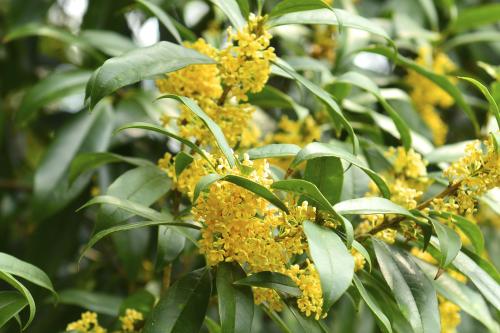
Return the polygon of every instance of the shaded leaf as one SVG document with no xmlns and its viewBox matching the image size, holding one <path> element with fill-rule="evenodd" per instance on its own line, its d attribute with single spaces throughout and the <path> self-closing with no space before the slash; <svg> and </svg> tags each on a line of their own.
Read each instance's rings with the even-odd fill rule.
<svg viewBox="0 0 500 333">
<path fill-rule="evenodd" d="M 123 301 L 121 297 L 111 295 L 97 292 L 92 292 L 83 290 L 71 289 L 60 291 L 59 296 L 59 303 L 64 304 L 80 306 L 83 309 L 96 312 L 102 314 L 113 316 L 118 316 L 119 314 L 120 306 Z"/>
<path fill-rule="evenodd" d="M 280 273 L 267 271 L 263 271 L 248 276 L 234 282 L 237 285 L 243 285 L 255 287 L 268 288 L 294 296 L 300 296 L 301 292 L 293 280 L 288 276 Z"/>
</svg>

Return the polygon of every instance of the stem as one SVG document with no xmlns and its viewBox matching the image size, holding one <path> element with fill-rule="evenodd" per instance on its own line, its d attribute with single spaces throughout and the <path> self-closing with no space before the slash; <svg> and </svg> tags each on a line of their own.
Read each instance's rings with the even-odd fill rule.
<svg viewBox="0 0 500 333">
<path fill-rule="evenodd" d="M 426 208 L 432 203 L 434 199 L 443 198 L 452 194 L 456 192 L 460 188 L 462 181 L 461 181 L 451 184 L 441 192 L 435 196 L 423 202 L 416 207 L 417 210 L 421 210 Z M 368 233 L 364 234 L 358 236 L 359 239 L 368 237 L 368 236 L 376 234 L 386 229 L 391 228 L 396 226 L 406 218 L 404 216 L 399 216 L 381 224 L 371 229 Z"/>
<path fill-rule="evenodd" d="M 222 94 L 219 99 L 217 103 L 220 107 L 221 106 L 224 104 L 229 93 L 232 88 L 232 86 L 225 86 L 225 87 Z"/>
</svg>

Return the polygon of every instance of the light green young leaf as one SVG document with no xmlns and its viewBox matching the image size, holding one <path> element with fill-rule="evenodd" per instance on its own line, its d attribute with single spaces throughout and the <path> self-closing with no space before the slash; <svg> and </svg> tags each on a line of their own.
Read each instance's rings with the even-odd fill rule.
<svg viewBox="0 0 500 333">
<path fill-rule="evenodd" d="M 293 157 L 302 149 L 300 147 L 294 144 L 271 144 L 260 147 L 253 148 L 247 151 L 250 159 L 252 160 L 268 158 Z"/>
<path fill-rule="evenodd" d="M 328 9 L 331 7 L 322 0 L 310 0 L 306 1 L 298 0 L 287 0 L 279 2 L 276 6 L 275 5 L 269 14 L 269 18 L 271 19 L 291 13 L 308 11 L 312 10 L 321 9 Z"/>
<path fill-rule="evenodd" d="M 500 4 L 496 3 L 489 4 L 484 4 L 480 6 L 471 6 L 462 10 L 458 12 L 456 19 L 448 26 L 447 30 L 455 32 L 463 31 L 484 25 L 493 23 L 498 22 L 498 18 L 500 17 Z"/>
<path fill-rule="evenodd" d="M 143 217 L 155 221 L 163 221 L 166 215 L 165 215 L 155 210 L 141 204 L 128 200 L 112 196 L 106 195 L 102 195 L 93 198 L 81 207 L 78 210 L 78 211 L 95 204 L 105 204 L 115 206 L 119 208 L 135 215 Z"/>
<path fill-rule="evenodd" d="M 352 256 L 338 235 L 333 230 L 322 227 L 307 220 L 304 224 L 304 231 L 308 241 L 310 252 L 316 268 L 319 272 L 324 302 L 323 310 L 328 311 L 333 304 L 342 296 L 350 285 L 354 274 L 354 261 Z"/>
<path fill-rule="evenodd" d="M 366 197 L 364 198 L 360 198 L 347 200 L 337 203 L 333 207 L 339 214 L 346 215 L 360 215 L 383 214 L 396 214 L 405 216 L 411 218 L 415 218 L 413 214 L 403 207 L 387 199 L 379 197 Z"/>
</svg>

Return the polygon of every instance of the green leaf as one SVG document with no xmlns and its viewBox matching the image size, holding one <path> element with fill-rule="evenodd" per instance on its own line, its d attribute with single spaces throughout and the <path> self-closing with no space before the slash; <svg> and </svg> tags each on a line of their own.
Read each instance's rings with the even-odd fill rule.
<svg viewBox="0 0 500 333">
<path fill-rule="evenodd" d="M 253 105 L 258 106 L 262 108 L 278 108 L 289 109 L 294 110 L 296 114 L 298 119 L 303 119 L 309 114 L 309 110 L 303 106 L 297 103 L 288 95 L 274 87 L 267 85 L 260 92 L 256 93 L 248 93 L 248 102 Z"/>
<path fill-rule="evenodd" d="M 220 320 L 221 322 L 221 328 L 224 333 L 250 333 L 252 328 L 252 324 L 254 312 L 254 304 L 252 290 L 249 286 L 241 285 L 234 285 L 234 282 L 244 278 L 246 274 L 238 264 L 234 263 L 222 263 L 217 266 L 217 276 L 216 281 Z"/>
<path fill-rule="evenodd" d="M 453 265 L 461 272 L 468 277 L 471 281 L 489 302 L 496 307 L 497 310 L 500 310 L 500 285 L 486 272 L 475 262 L 471 258 L 461 251 L 455 258 Z M 431 243 L 434 247 L 439 248 L 439 244 L 435 238 L 431 239 Z"/>
<path fill-rule="evenodd" d="M 186 238 L 183 232 L 179 230 L 174 227 L 160 226 L 158 229 L 158 238 L 157 245 L 156 262 L 155 266 L 157 271 L 161 270 L 165 265 L 165 264 L 173 262 L 177 258 L 184 248 L 186 243 Z M 165 210 L 163 213 L 166 214 Z"/>
<path fill-rule="evenodd" d="M 173 22 L 169 16 L 164 12 L 162 8 L 151 2 L 144 0 L 134 0 L 138 3 L 145 9 L 156 17 L 170 33 L 175 39 L 179 44 L 182 44 L 182 39 Z"/>
<path fill-rule="evenodd" d="M 319 9 L 288 13 L 278 17 L 273 17 L 268 21 L 268 25 L 272 27 L 291 24 L 321 24 L 341 26 L 362 30 L 380 36 L 389 41 L 390 41 L 390 38 L 386 31 L 380 27 L 374 22 L 362 17 L 341 9 L 323 8 L 325 9 Z"/>
<path fill-rule="evenodd" d="M 321 321 L 315 319 L 312 315 L 307 317 L 301 312 L 297 309 L 295 305 L 291 304 L 291 302 L 286 302 L 283 307 L 282 313 L 287 319 L 292 333 L 327 333 L 328 331 L 322 327 Z"/>
<path fill-rule="evenodd" d="M 189 166 L 194 159 L 192 155 L 189 154 L 182 151 L 180 151 L 175 157 L 174 165 L 176 176 L 179 176 L 185 168 Z"/>
<path fill-rule="evenodd" d="M 324 2 L 320 0 L 311 0 L 307 1 L 295 0 L 287 0 L 279 2 L 276 6 L 275 5 L 269 14 L 270 19 L 288 14 L 290 13 L 308 11 L 318 9 L 323 9 L 325 8 L 329 10 L 330 6 Z"/>
<path fill-rule="evenodd" d="M 211 162 L 207 157 L 202 149 L 192 142 L 173 133 L 168 131 L 163 127 L 158 125 L 142 122 L 135 122 L 123 126 L 117 129 L 116 129 L 115 133 L 126 129 L 135 128 L 143 129 L 159 133 L 176 140 L 184 144 L 190 148 L 195 152 L 199 154 L 214 168 Z"/>
<path fill-rule="evenodd" d="M 391 333 L 392 331 L 391 323 L 377 302 L 368 292 L 364 287 L 362 283 L 355 274 L 353 277 L 354 284 L 362 298 L 368 306 L 377 320 L 377 323 L 382 332 L 387 333 Z"/>
<path fill-rule="evenodd" d="M 81 152 L 102 151 L 106 149 L 110 140 L 113 123 L 112 118 L 113 113 L 110 104 L 106 101 L 99 104 L 94 113 L 82 112 L 65 124 L 56 134 L 54 139 L 47 150 L 38 166 L 34 176 L 34 192 L 32 213 L 35 220 L 43 220 L 61 209 L 78 195 L 84 188 L 90 179 L 90 175 L 83 175 L 70 185 L 69 180 L 69 169 L 74 156 Z"/>
<path fill-rule="evenodd" d="M 118 56 L 137 47 L 131 39 L 112 31 L 104 30 L 85 30 L 80 33 L 80 37 L 95 48 L 110 56 Z"/>
<path fill-rule="evenodd" d="M 92 292 L 83 290 L 71 289 L 60 291 L 59 296 L 59 303 L 78 306 L 85 310 L 97 312 L 97 313 L 117 317 L 119 314 L 120 306 L 123 301 L 121 297 L 111 295 L 97 292 Z"/>
<path fill-rule="evenodd" d="M 128 200 L 108 195 L 102 195 L 93 198 L 81 207 L 78 210 L 78 211 L 95 204 L 105 204 L 115 206 L 126 211 L 135 215 L 143 217 L 152 220 L 160 221 L 164 219 L 165 215 L 155 210 L 141 204 Z"/>
<path fill-rule="evenodd" d="M 104 58 L 97 50 L 84 39 L 74 35 L 63 29 L 52 26 L 42 25 L 35 23 L 34 23 L 16 28 L 8 33 L 4 38 L 5 43 L 18 39 L 33 36 L 45 37 L 57 40 L 66 44 L 69 46 L 76 46 L 99 62 L 103 62 Z"/>
<path fill-rule="evenodd" d="M 472 222 L 461 216 L 447 213 L 445 212 L 441 212 L 442 216 L 448 217 L 451 216 L 455 225 L 468 237 L 472 244 L 477 254 L 481 255 L 484 250 L 484 237 L 478 225 Z"/>
<path fill-rule="evenodd" d="M 429 218 L 433 226 L 437 236 L 439 240 L 439 245 L 441 254 L 440 263 L 440 267 L 446 267 L 452 262 L 459 252 L 462 244 L 459 235 L 455 231 L 444 224 L 432 218 Z"/>
<path fill-rule="evenodd" d="M 497 122 L 497 124 L 500 128 L 500 110 L 498 105 L 486 86 L 485 86 L 480 82 L 472 78 L 466 77 L 458 77 L 458 78 L 466 81 L 472 84 L 477 88 L 480 90 L 487 100 L 490 106 L 489 110 L 494 116 Z"/>
<path fill-rule="evenodd" d="M 85 85 L 90 76 L 91 72 L 84 70 L 69 70 L 54 72 L 38 82 L 26 92 L 23 98 L 19 109 L 15 114 L 15 120 L 18 125 L 23 125 L 33 118 L 39 109 L 49 104 L 60 100 L 65 97 L 79 94 L 84 92 Z"/>
<path fill-rule="evenodd" d="M 433 82 L 447 92 L 464 111 L 472 123 L 476 132 L 479 132 L 479 125 L 475 114 L 466 101 L 458 88 L 445 76 L 433 72 L 419 65 L 413 61 L 399 54 L 394 54 L 394 51 L 387 47 L 380 46 L 366 48 L 358 51 L 363 51 L 382 55 L 390 59 L 394 60 L 396 64 L 412 70 L 425 77 Z"/>
<path fill-rule="evenodd" d="M 488 307 L 481 295 L 462 283 L 449 276 L 448 274 L 444 273 L 437 280 L 432 280 L 439 294 L 444 296 L 448 300 L 459 306 L 461 310 L 467 313 L 481 322 L 493 333 L 500 332 L 500 327 L 493 319 L 490 314 Z M 434 278 L 438 272 L 438 268 L 427 263 L 417 259 L 418 264 L 430 279 Z"/>
<path fill-rule="evenodd" d="M 459 46 L 468 45 L 473 43 L 477 43 L 486 42 L 496 43 L 500 42 L 500 32 L 496 31 L 487 30 L 485 31 L 477 31 L 458 35 L 445 41 L 442 47 L 444 51 L 445 50 L 449 50 L 455 48 Z"/>
<path fill-rule="evenodd" d="M 141 158 L 131 157 L 124 156 L 112 153 L 104 152 L 91 152 L 87 153 L 82 153 L 77 155 L 73 160 L 70 166 L 69 177 L 70 184 L 81 174 L 109 163 L 114 163 L 121 162 L 128 163 L 132 165 L 141 166 L 155 166 L 152 162 Z"/>
<path fill-rule="evenodd" d="M 366 249 L 362 244 L 355 240 L 354 240 L 352 244 L 352 247 L 363 256 L 369 267 L 369 271 L 373 270 L 372 269 L 372 264 L 371 257 L 369 253 Z"/>
<path fill-rule="evenodd" d="M 280 273 L 267 271 L 264 271 L 253 274 L 234 282 L 234 284 L 239 285 L 244 285 L 248 286 L 266 288 L 270 288 L 280 292 L 288 294 L 292 296 L 300 296 L 301 292 L 293 280 L 288 276 Z"/>
<path fill-rule="evenodd" d="M 14 291 L 0 291 L 0 328 L 6 324 L 9 320 L 15 317 L 28 305 L 27 300 L 23 296 L 23 295 L 18 292 Z"/>
<path fill-rule="evenodd" d="M 412 139 L 410 129 L 406 123 L 401 117 L 386 100 L 382 95 L 377 85 L 369 77 L 357 72 L 350 71 L 336 78 L 335 82 L 347 83 L 356 86 L 369 92 L 374 95 L 374 96 L 379 102 L 393 121 L 400 135 L 400 137 L 404 147 L 408 150 L 412 145 Z"/>
<path fill-rule="evenodd" d="M 331 204 L 334 204 L 340 200 L 343 182 L 343 168 L 342 163 L 339 158 L 333 157 L 323 157 L 314 159 L 308 161 L 304 173 L 304 179 L 316 185 L 320 191 Z"/>
<path fill-rule="evenodd" d="M 246 189 L 255 194 L 263 198 L 280 209 L 288 213 L 289 211 L 286 205 L 273 193 L 266 187 L 251 180 L 247 178 L 242 176 L 232 175 L 227 175 L 223 176 L 216 174 L 210 174 L 201 178 L 197 184 L 194 191 L 193 202 L 197 202 L 196 201 L 198 197 L 201 192 L 207 190 L 210 185 L 217 181 L 225 181 L 229 182 Z"/>
<path fill-rule="evenodd" d="M 312 82 L 308 80 L 296 72 L 291 66 L 281 59 L 277 59 L 275 63 L 277 66 L 289 75 L 317 97 L 319 99 L 327 106 L 327 110 L 331 118 L 335 121 L 342 124 L 342 125 L 346 130 L 351 138 L 353 147 L 353 152 L 357 152 L 359 145 L 358 139 L 349 121 L 346 119 L 337 103 L 333 99 L 326 91 Z"/>
<path fill-rule="evenodd" d="M 462 10 L 458 12 L 456 19 L 451 23 L 447 30 L 456 32 L 470 29 L 478 27 L 483 25 L 497 23 L 500 16 L 500 4 L 490 3 L 492 4 L 483 4 L 479 6 L 472 6 Z"/>
<path fill-rule="evenodd" d="M 253 148 L 247 151 L 250 159 L 252 160 L 268 158 L 293 157 L 302 149 L 300 147 L 294 144 L 271 144 L 260 147 Z"/>
<path fill-rule="evenodd" d="M 57 296 L 52 283 L 49 278 L 42 270 L 35 266 L 27 262 L 21 260 L 15 257 L 5 253 L 0 252 L 0 271 L 11 274 L 24 279 L 39 286 L 48 290 Z"/>
<path fill-rule="evenodd" d="M 413 214 L 406 209 L 399 205 L 387 199 L 379 197 L 364 197 L 366 198 L 361 198 L 346 200 L 338 203 L 333 206 L 336 211 L 340 214 L 345 215 L 361 215 L 384 214 L 396 214 L 406 216 L 410 218 L 415 218 Z"/>
<path fill-rule="evenodd" d="M 275 181 L 271 186 L 274 189 L 282 190 L 299 194 L 320 208 L 329 212 L 340 221 L 343 223 L 347 245 L 350 247 L 353 241 L 354 235 L 352 224 L 335 210 L 330 203 L 313 183 L 306 180 L 298 179 L 291 179 L 287 180 Z"/>
<path fill-rule="evenodd" d="M 440 320 L 436 292 L 430 279 L 425 276 L 425 275 L 417 265 L 407 254 L 372 237 L 372 242 L 380 269 L 387 283 L 392 291 L 402 313 L 409 322 L 415 333 L 440 333 Z"/>
<path fill-rule="evenodd" d="M 216 141 L 218 147 L 225 156 L 230 166 L 232 167 L 236 166 L 236 161 L 234 157 L 233 151 L 227 142 L 225 137 L 222 131 L 218 125 L 201 109 L 195 101 L 187 97 L 168 94 L 158 98 L 169 98 L 174 99 L 188 107 L 196 116 L 200 118 L 205 125 L 210 131 L 214 137 Z"/>
<path fill-rule="evenodd" d="M 167 226 L 184 227 L 198 230 L 201 228 L 198 226 L 193 224 L 187 223 L 168 221 L 162 220 L 157 221 L 147 221 L 135 222 L 124 224 L 114 226 L 100 231 L 94 234 L 87 244 L 85 246 L 81 252 L 79 260 L 80 261 L 84 255 L 86 251 L 95 245 L 99 241 L 103 238 L 108 236 L 116 232 L 126 231 L 139 228 L 154 226 L 161 226 L 159 225 Z"/>
<path fill-rule="evenodd" d="M 304 222 L 304 231 L 306 235 L 312 259 L 320 276 L 325 311 L 328 311 L 333 304 L 343 295 L 350 285 L 354 274 L 354 261 L 352 256 L 338 235 L 333 230 L 325 228 L 308 221 Z"/>
<path fill-rule="evenodd" d="M 207 328 L 209 333 L 222 333 L 221 328 L 218 323 L 214 321 L 214 320 L 207 316 L 206 316 L 204 320 L 205 327 Z"/>
<path fill-rule="evenodd" d="M 162 41 L 151 46 L 132 50 L 124 54 L 107 60 L 93 74 L 87 84 L 86 91 L 86 99 L 90 98 L 90 109 L 94 108 L 98 101 L 120 88 L 154 76 L 163 74 L 178 70 L 192 64 L 214 64 L 214 60 L 191 49 L 168 42 Z"/>
<path fill-rule="evenodd" d="M 29 308 L 29 316 L 27 322 L 23 325 L 23 330 L 27 328 L 31 323 L 34 318 L 36 311 L 36 306 L 33 298 L 31 294 L 27 288 L 22 284 L 12 275 L 6 272 L 0 271 L 0 280 L 2 280 L 19 291 L 26 300 L 28 304 Z"/>
<path fill-rule="evenodd" d="M 325 143 L 313 142 L 304 147 L 296 156 L 289 167 L 294 169 L 304 161 L 316 158 L 331 156 L 339 158 L 348 162 L 358 167 L 366 173 L 375 183 L 384 197 L 389 199 L 390 195 L 390 192 L 388 187 L 382 178 L 376 173 L 366 166 L 366 164 L 350 153 L 334 145 Z"/>
<path fill-rule="evenodd" d="M 136 292 L 129 296 L 121 303 L 119 312 L 122 317 L 125 314 L 127 309 L 133 309 L 142 313 L 145 315 L 149 314 L 155 303 L 155 296 L 148 291 L 144 289 Z"/>
<path fill-rule="evenodd" d="M 241 12 L 239 6 L 238 2 L 234 0 L 210 0 L 212 3 L 222 10 L 222 12 L 226 15 L 233 26 L 238 30 L 244 27 L 246 23 L 246 21 Z"/>
<path fill-rule="evenodd" d="M 147 319 L 143 329 L 143 333 L 168 333 L 172 332 L 179 333 L 187 333 L 198 332 L 202 326 L 211 293 L 211 279 L 209 269 L 200 269 L 191 272 L 181 278 L 168 289 L 166 295 L 162 297 Z"/>
</svg>

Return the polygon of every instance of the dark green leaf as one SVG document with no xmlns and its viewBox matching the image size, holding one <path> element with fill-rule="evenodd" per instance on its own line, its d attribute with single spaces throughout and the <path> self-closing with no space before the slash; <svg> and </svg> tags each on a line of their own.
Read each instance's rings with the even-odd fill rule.
<svg viewBox="0 0 500 333">
<path fill-rule="evenodd" d="M 146 290 L 139 290 L 126 298 L 121 304 L 119 313 L 122 317 L 125 314 L 127 309 L 133 309 L 142 313 L 145 315 L 149 314 L 155 303 L 155 298 L 153 294 Z"/>
<path fill-rule="evenodd" d="M 485 31 L 477 31 L 458 35 L 455 37 L 447 40 L 443 45 L 443 50 L 448 50 L 452 49 L 456 47 L 470 44 L 474 43 L 489 42 L 496 43 L 500 42 L 500 32 L 496 31 L 487 30 Z"/>
<path fill-rule="evenodd" d="M 439 240 L 439 245 L 441 254 L 440 263 L 440 267 L 447 267 L 454 259 L 459 252 L 461 248 L 461 241 L 459 235 L 455 231 L 444 224 L 439 222 L 435 219 L 429 218 L 432 224 Z"/>
<path fill-rule="evenodd" d="M 489 110 L 493 115 L 497 121 L 497 125 L 500 126 L 500 110 L 498 105 L 486 86 L 485 86 L 480 82 L 472 78 L 466 77 L 458 77 L 458 78 L 466 81 L 472 84 L 478 89 L 480 90 L 487 100 L 490 106 Z"/>
<path fill-rule="evenodd" d="M 316 268 L 320 276 L 322 292 L 323 292 L 324 306 L 325 311 L 328 311 L 333 304 L 343 295 L 350 285 L 354 274 L 354 261 L 352 256 L 338 235 L 333 230 L 325 228 L 308 221 L 304 222 L 304 230 L 308 241 L 310 252 Z"/>
<path fill-rule="evenodd" d="M 304 173 L 304 179 L 316 185 L 320 191 L 331 204 L 334 204 L 340 200 L 340 198 L 343 182 L 343 168 L 342 163 L 339 158 L 333 157 L 322 157 L 314 159 L 308 161 Z"/>
<path fill-rule="evenodd" d="M 215 138 L 217 145 L 221 151 L 225 156 L 230 166 L 233 167 L 237 165 L 235 160 L 233 151 L 227 142 L 225 137 L 222 131 L 218 125 L 201 109 L 195 101 L 187 97 L 168 94 L 158 98 L 169 98 L 174 99 L 178 101 L 186 106 L 198 117 L 199 117 Z"/>
<path fill-rule="evenodd" d="M 151 313 L 144 326 L 143 333 L 189 333 L 198 332 L 202 326 L 211 293 L 211 286 L 212 286 L 210 274 L 207 269 L 200 269 L 189 273 L 180 279 L 169 288 L 165 296 L 162 297 Z"/>
<path fill-rule="evenodd" d="M 492 24 L 499 21 L 497 20 L 500 16 L 500 4 L 490 3 L 492 4 L 485 4 L 478 6 L 471 6 L 468 8 L 461 10 L 458 14 L 456 18 L 450 25 L 447 30 L 454 31 L 461 31 L 466 30 L 488 24 Z"/>
<path fill-rule="evenodd" d="M 82 153 L 77 155 L 73 160 L 70 166 L 69 177 L 70 183 L 74 181 L 79 175 L 83 173 L 99 167 L 106 164 L 111 163 L 123 162 L 138 166 L 155 166 L 152 162 L 141 158 L 129 157 L 107 152 L 91 152 L 87 153 Z"/>
<path fill-rule="evenodd" d="M 102 314 L 113 316 L 118 316 L 119 314 L 120 306 L 123 301 L 121 297 L 95 292 L 91 292 L 83 290 L 71 289 L 60 291 L 59 296 L 59 303 L 79 306 L 83 309 L 96 312 Z"/>
<path fill-rule="evenodd" d="M 16 289 L 24 297 L 28 304 L 29 308 L 29 316 L 27 321 L 23 327 L 24 330 L 29 326 L 34 318 L 36 311 L 36 306 L 33 298 L 31 294 L 27 288 L 22 284 L 12 275 L 6 272 L 0 271 L 0 281 L 2 280 L 8 284 Z"/>
<path fill-rule="evenodd" d="M 172 20 L 160 7 L 153 3 L 145 0 L 134 0 L 138 3 L 144 8 L 156 17 L 171 34 L 180 45 L 182 40 Z"/>
<path fill-rule="evenodd" d="M 18 292 L 12 291 L 0 291 L 0 328 L 5 325 L 8 321 L 16 316 L 28 305 L 27 300 L 23 296 L 23 295 Z"/>
<path fill-rule="evenodd" d="M 294 282 L 289 276 L 279 273 L 275 272 L 263 271 L 265 272 L 260 272 L 250 275 L 235 282 L 234 283 L 238 285 L 242 285 L 265 288 L 270 288 L 275 290 L 281 292 L 294 296 L 300 296 L 301 292 L 300 290 Z"/>
<path fill-rule="evenodd" d="M 354 284 L 359 293 L 374 315 L 377 320 L 378 325 L 382 332 L 388 333 L 392 332 L 392 328 L 389 320 L 380 306 L 372 296 L 368 292 L 364 287 L 362 283 L 355 274 L 353 277 Z"/>
<path fill-rule="evenodd" d="M 316 320 L 312 315 L 307 317 L 301 312 L 297 309 L 295 305 L 291 304 L 291 302 L 284 303 L 283 312 L 284 316 L 288 319 L 289 325 L 293 333 L 325 333 L 329 331 L 324 330 L 319 320 Z"/>
<path fill-rule="evenodd" d="M 222 331 L 225 333 L 250 333 L 252 328 L 252 324 L 254 312 L 254 304 L 252 290 L 249 286 L 241 285 L 234 285 L 233 283 L 242 279 L 246 275 L 242 268 L 237 263 L 222 263 L 217 266 L 217 277 L 216 282 L 219 307 L 219 312 Z"/>
<path fill-rule="evenodd" d="M 182 172 L 193 160 L 194 159 L 191 155 L 181 151 L 175 156 L 175 160 L 174 165 L 176 175 L 179 176 Z"/>
<path fill-rule="evenodd" d="M 290 168 L 294 169 L 304 161 L 316 158 L 331 156 L 339 158 L 352 164 L 358 167 L 366 173 L 375 183 L 384 197 L 386 198 L 390 197 L 390 192 L 388 187 L 382 178 L 376 173 L 366 166 L 366 164 L 350 153 L 334 145 L 316 142 L 313 142 L 304 147 L 296 156 L 290 166 Z"/>
<path fill-rule="evenodd" d="M 95 71 L 87 84 L 86 93 L 86 98 L 90 99 L 90 108 L 93 108 L 99 100 L 120 88 L 154 76 L 159 75 L 178 70 L 192 64 L 209 64 L 216 63 L 212 59 L 193 50 L 165 41 L 163 41 L 148 47 L 135 49 L 117 57 L 109 59 L 100 67 Z"/>
<path fill-rule="evenodd" d="M 436 292 L 430 279 L 426 277 L 414 261 L 406 254 L 401 250 L 391 247 L 384 243 L 372 237 L 375 253 L 382 273 L 386 281 L 393 293 L 400 309 L 404 316 L 409 322 L 415 333 L 440 333 L 440 322 Z"/>
<path fill-rule="evenodd" d="M 83 94 L 85 89 L 85 85 L 91 74 L 91 72 L 83 70 L 65 70 L 67 71 L 54 72 L 38 82 L 25 93 L 18 111 L 15 115 L 17 124 L 26 124 L 29 120 L 35 116 L 36 111 L 49 104 L 71 95 Z"/>
</svg>

